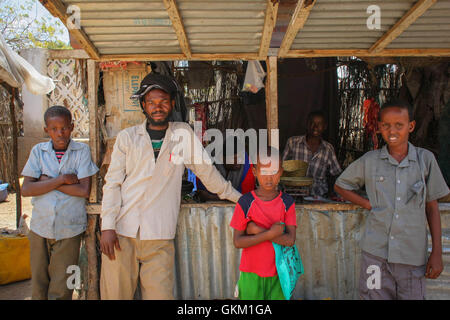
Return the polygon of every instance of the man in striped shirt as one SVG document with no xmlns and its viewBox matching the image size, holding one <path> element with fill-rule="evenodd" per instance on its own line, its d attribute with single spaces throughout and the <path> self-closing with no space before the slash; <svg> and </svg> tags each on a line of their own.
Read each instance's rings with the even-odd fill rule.
<svg viewBox="0 0 450 320">
<path fill-rule="evenodd" d="M 325 117 L 321 112 L 312 112 L 308 115 L 307 124 L 307 135 L 290 137 L 287 142 L 282 157 L 283 160 L 301 160 L 309 163 L 306 176 L 314 178 L 311 190 L 312 196 L 327 196 L 329 190 L 334 181 L 328 180 L 327 175 L 336 176 L 340 174 L 342 170 L 337 160 L 333 146 L 328 142 L 322 139 L 322 135 L 327 125 Z"/>
</svg>

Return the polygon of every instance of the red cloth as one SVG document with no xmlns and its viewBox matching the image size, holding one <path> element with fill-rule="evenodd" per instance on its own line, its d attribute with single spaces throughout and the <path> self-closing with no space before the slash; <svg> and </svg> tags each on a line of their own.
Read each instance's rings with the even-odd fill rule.
<svg viewBox="0 0 450 320">
<path fill-rule="evenodd" d="M 364 116 L 363 121 L 363 125 L 365 129 L 366 136 L 371 136 L 373 144 L 373 149 L 378 149 L 378 139 L 377 135 L 378 129 L 378 115 L 380 111 L 380 105 L 376 102 L 374 98 L 370 98 L 365 100 L 363 104 L 362 109 Z"/>
<path fill-rule="evenodd" d="M 240 192 L 243 194 L 245 194 L 254 190 L 255 190 L 256 186 L 256 179 L 254 175 L 253 174 L 252 167 L 253 169 L 253 164 L 250 164 L 250 167 L 241 183 L 241 188 Z"/>
<path fill-rule="evenodd" d="M 285 204 L 282 198 L 282 192 L 274 199 L 270 201 L 264 201 L 258 198 L 253 190 L 252 194 L 255 199 L 251 205 L 246 218 L 241 205 L 237 203 L 235 209 L 230 225 L 234 229 L 243 231 L 246 229 L 248 222 L 252 221 L 263 228 L 268 229 L 275 223 L 280 221 L 288 225 L 292 225 L 296 226 L 296 220 L 295 203 L 291 205 L 286 212 Z M 239 270 L 243 272 L 250 272 L 255 273 L 261 277 L 272 277 L 277 275 L 275 260 L 275 252 L 271 241 L 265 241 L 254 246 L 243 249 L 241 259 Z"/>
</svg>

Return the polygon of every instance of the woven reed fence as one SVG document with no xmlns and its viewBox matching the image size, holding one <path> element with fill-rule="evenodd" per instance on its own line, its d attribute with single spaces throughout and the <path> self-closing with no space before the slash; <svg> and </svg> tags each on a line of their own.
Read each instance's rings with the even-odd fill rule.
<svg viewBox="0 0 450 320">
<path fill-rule="evenodd" d="M 15 180 L 16 178 L 13 173 L 13 137 L 12 126 L 10 114 L 10 110 L 11 96 L 3 86 L 0 86 L 0 180 L 9 183 L 9 190 L 16 193 L 15 186 Z M 16 118 L 18 126 L 18 136 L 23 135 L 23 122 L 22 120 L 23 110 L 17 103 L 15 104 Z"/>
</svg>

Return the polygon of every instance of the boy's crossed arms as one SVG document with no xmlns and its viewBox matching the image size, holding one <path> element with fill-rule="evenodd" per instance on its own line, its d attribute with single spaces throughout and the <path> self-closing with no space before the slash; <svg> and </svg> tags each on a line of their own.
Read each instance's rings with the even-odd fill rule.
<svg viewBox="0 0 450 320">
<path fill-rule="evenodd" d="M 235 247 L 238 248 L 247 248 L 258 244 L 265 241 L 271 241 L 284 246 L 292 246 L 295 242 L 295 238 L 296 226 L 292 225 L 286 225 L 286 232 L 284 232 L 285 225 L 281 222 L 277 222 L 272 225 L 270 229 L 266 229 L 258 225 L 254 222 L 250 221 L 247 226 L 245 231 L 234 229 L 234 234 L 233 238 Z"/>
<path fill-rule="evenodd" d="M 90 194 L 91 182 L 91 178 L 87 177 L 80 179 L 74 174 L 63 174 L 53 178 L 43 174 L 38 179 L 31 177 L 25 176 L 22 188 L 22 195 L 27 197 L 30 196 L 39 196 L 55 190 L 59 191 L 71 196 L 88 198 Z"/>
</svg>

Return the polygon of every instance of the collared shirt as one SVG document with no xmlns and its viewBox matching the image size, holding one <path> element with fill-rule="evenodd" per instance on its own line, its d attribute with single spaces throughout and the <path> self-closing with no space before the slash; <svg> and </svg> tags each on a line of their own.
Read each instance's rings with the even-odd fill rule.
<svg viewBox="0 0 450 320">
<path fill-rule="evenodd" d="M 119 235 L 135 238 L 139 229 L 139 235 L 141 240 L 173 239 L 175 235 L 181 198 L 181 190 L 182 176 L 186 167 L 193 171 L 204 183 L 207 188 L 221 198 L 237 202 L 241 194 L 232 187 L 231 183 L 226 181 L 213 165 L 209 156 L 203 148 L 200 141 L 187 123 L 179 122 L 170 122 L 158 157 L 155 161 L 151 140 L 146 130 L 147 120 L 143 124 L 122 130 L 117 136 L 111 157 L 111 163 L 105 178 L 106 183 L 103 188 L 102 216 L 102 230 L 115 230 Z"/>
<path fill-rule="evenodd" d="M 336 185 L 347 190 L 356 190 L 365 186 L 372 209 L 367 218 L 365 230 L 361 242 L 362 250 L 391 262 L 420 266 L 426 263 L 427 257 L 427 224 L 425 208 L 426 203 L 440 198 L 448 194 L 450 190 L 447 186 L 434 156 L 430 151 L 416 147 L 409 142 L 408 147 L 408 154 L 399 164 L 389 153 L 386 146 L 381 149 L 370 151 L 349 165 L 336 181 Z"/>
<path fill-rule="evenodd" d="M 329 173 L 333 176 L 340 174 L 342 170 L 337 160 L 333 146 L 322 139 L 321 143 L 317 151 L 313 154 L 309 148 L 306 141 L 306 136 L 298 136 L 290 137 L 287 142 L 283 153 L 282 160 L 300 160 L 308 162 L 308 169 L 306 175 L 313 178 L 313 183 L 310 194 L 322 196 L 327 194 L 328 190 L 327 174 Z"/>
<path fill-rule="evenodd" d="M 87 218 L 85 206 L 86 202 L 86 198 L 71 196 L 57 190 L 53 190 L 43 195 L 32 197 L 32 216 L 30 224 L 30 229 L 37 234 L 45 238 L 58 240 L 73 237 L 85 231 Z M 40 143 L 34 146 L 30 153 L 28 160 L 21 175 L 38 179 L 42 175 L 46 175 L 53 178 L 64 174 L 76 174 L 79 180 L 94 175 L 98 170 L 97 166 L 92 162 L 89 146 L 83 143 L 79 143 L 71 140 L 60 162 L 58 160 L 51 141 Z"/>
</svg>

